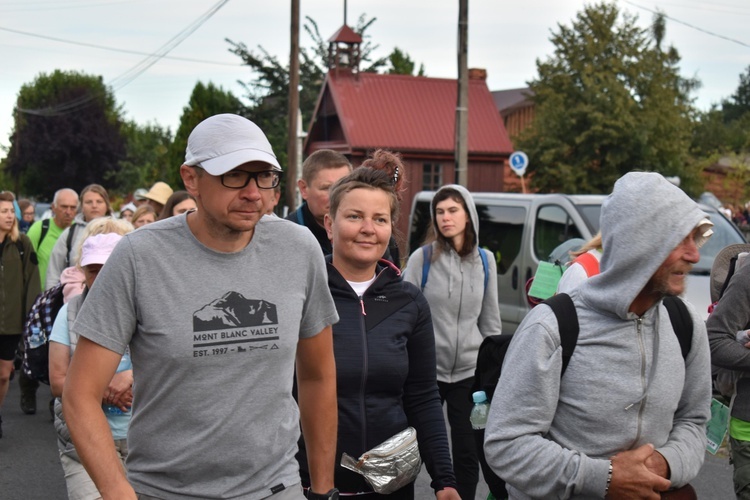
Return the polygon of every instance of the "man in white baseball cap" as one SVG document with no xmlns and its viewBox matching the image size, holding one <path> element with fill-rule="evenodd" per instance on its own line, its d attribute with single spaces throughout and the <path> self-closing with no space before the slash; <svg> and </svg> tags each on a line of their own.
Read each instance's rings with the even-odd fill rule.
<svg viewBox="0 0 750 500">
<path fill-rule="evenodd" d="M 67 422 L 82 461 L 105 498 L 160 498 L 269 498 L 275 500 L 304 499 L 295 455 L 301 422 L 311 466 L 312 486 L 306 498 L 338 498 L 333 483 L 337 422 L 335 375 L 331 325 L 339 319 L 328 288 L 324 259 L 312 234 L 305 228 L 276 217 L 264 217 L 263 192 L 274 193 L 281 168 L 265 135 L 254 123 L 238 115 L 224 114 L 205 119 L 190 134 L 181 175 L 187 191 L 195 198 L 198 209 L 145 226 L 125 237 L 96 281 L 73 329 L 81 336 L 64 393 Z M 97 397 L 110 381 L 120 355 L 130 345 L 135 372 L 133 420 L 129 429 L 128 479 L 118 465 Z M 299 407 L 291 395 L 296 363 Z M 110 314 L 96 314 L 103 306 Z"/>
</svg>

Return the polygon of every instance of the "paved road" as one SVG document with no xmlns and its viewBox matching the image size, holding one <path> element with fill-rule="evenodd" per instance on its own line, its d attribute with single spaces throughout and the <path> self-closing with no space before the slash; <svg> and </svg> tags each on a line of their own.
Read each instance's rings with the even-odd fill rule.
<svg viewBox="0 0 750 500">
<path fill-rule="evenodd" d="M 5 500 L 67 500 L 64 478 L 57 453 L 55 432 L 47 407 L 49 399 L 49 388 L 43 385 L 38 392 L 38 411 L 36 415 L 29 416 L 22 413 L 19 406 L 19 391 L 16 380 L 13 380 L 2 411 L 4 436 L 0 441 L 0 499 Z M 707 454 L 706 462 L 698 478 L 693 482 L 702 500 L 728 500 L 734 498 L 731 481 L 731 468 L 726 457 L 714 457 Z M 429 476 L 424 469 L 416 483 L 416 500 L 428 500 L 435 497 L 429 486 Z M 488 492 L 486 484 L 482 481 L 478 488 L 476 500 L 485 500 Z"/>
</svg>

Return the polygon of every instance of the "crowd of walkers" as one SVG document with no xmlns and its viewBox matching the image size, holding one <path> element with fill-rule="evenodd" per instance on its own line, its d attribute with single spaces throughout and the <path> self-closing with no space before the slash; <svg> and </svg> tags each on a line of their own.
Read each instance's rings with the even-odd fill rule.
<svg viewBox="0 0 750 500">
<path fill-rule="evenodd" d="M 678 326 L 663 299 L 683 293 L 686 275 L 699 257 L 698 248 L 711 235 L 711 223 L 696 203 L 657 173 L 627 173 L 602 205 L 602 231 L 590 248 L 599 264 L 596 277 L 578 276 L 559 292 L 570 308 L 565 316 L 543 304 L 527 315 L 511 342 L 490 411 L 484 445 L 477 447 L 470 421 L 477 354 L 484 339 L 501 335 L 496 258 L 481 247 L 477 211 L 470 192 L 460 185 L 443 185 L 431 200 L 431 234 L 402 262 L 395 228 L 409 171 L 400 154 L 377 149 L 355 169 L 346 156 L 331 150 L 316 151 L 304 162 L 298 187 L 304 202 L 284 220 L 273 213 L 279 198 L 281 168 L 262 130 L 244 117 L 224 113 L 202 121 L 189 136 L 184 164 L 179 167 L 185 190 L 174 191 L 163 181 L 138 191 L 115 212 L 102 185 L 56 191 L 49 219 L 33 222 L 34 205 L 0 192 L 0 410 L 14 369 L 27 313 L 40 291 L 62 285 L 66 301 L 54 321 L 49 343 L 50 410 L 53 414 L 69 498 L 141 498 L 334 499 L 344 497 L 414 499 L 414 482 L 397 483 L 424 462 L 438 500 L 475 499 L 481 455 L 508 487 L 497 498 L 657 498 L 668 491 L 686 495 L 702 464 L 711 396 L 710 352 L 704 322 L 691 306 L 678 299 L 683 320 Z M 35 413 L 38 382 L 18 374 L 23 412 Z M 397 439 L 415 430 L 418 453 Z M 395 473 L 368 464 L 375 458 Z M 574 323 L 572 351 L 565 342 Z"/>
</svg>

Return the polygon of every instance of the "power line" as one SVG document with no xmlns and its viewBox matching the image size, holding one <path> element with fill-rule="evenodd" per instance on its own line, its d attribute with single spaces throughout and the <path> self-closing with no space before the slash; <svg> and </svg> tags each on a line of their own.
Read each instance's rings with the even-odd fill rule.
<svg viewBox="0 0 750 500">
<path fill-rule="evenodd" d="M 110 51 L 139 55 L 154 56 L 155 54 L 151 53 L 125 49 L 69 40 L 45 35 L 28 32 L 0 26 L 0 31 L 4 31 L 58 42 Z M 214 61 L 165 55 L 161 57 L 166 59 L 217 65 L 234 66 L 242 65 L 237 63 L 229 63 Z"/>
<path fill-rule="evenodd" d="M 205 13 L 200 16 L 189 25 L 159 48 L 155 53 L 150 55 L 134 66 L 116 77 L 106 85 L 114 91 L 127 85 L 164 57 L 206 22 L 230 0 L 220 0 Z M 41 116 L 57 116 L 79 110 L 93 102 L 101 94 L 97 93 L 87 93 L 89 94 L 70 101 L 45 108 L 37 109 L 16 108 L 16 110 L 23 113 Z"/>
<path fill-rule="evenodd" d="M 667 19 L 712 36 L 732 42 L 745 47 L 750 47 L 750 44 L 716 33 L 707 30 L 683 21 L 674 18 L 661 11 L 657 11 L 634 3 L 628 0 L 620 0 L 625 3 L 640 9 L 656 14 L 663 15 Z"/>
<path fill-rule="evenodd" d="M 93 7 L 108 6 L 124 3 L 133 3 L 127 0 L 107 1 L 92 1 L 86 0 L 82 2 L 73 2 L 69 1 L 65 2 L 60 1 L 38 2 L 4 2 L 0 7 L 0 12 L 48 12 L 52 10 L 64 10 L 85 9 Z"/>
</svg>

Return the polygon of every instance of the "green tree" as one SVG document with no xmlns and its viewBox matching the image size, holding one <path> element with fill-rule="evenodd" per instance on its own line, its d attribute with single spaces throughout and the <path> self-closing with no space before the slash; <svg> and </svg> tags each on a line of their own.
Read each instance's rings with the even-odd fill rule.
<svg viewBox="0 0 750 500">
<path fill-rule="evenodd" d="M 745 73 L 740 75 L 740 82 L 736 91 L 730 99 L 722 101 L 722 111 L 724 115 L 724 120 L 728 123 L 739 119 L 750 112 L 750 66 L 748 66 Z"/>
<path fill-rule="evenodd" d="M 184 162 L 188 136 L 195 126 L 205 119 L 216 114 L 229 113 L 244 115 L 246 110 L 241 101 L 230 92 L 216 86 L 212 83 L 204 84 L 198 81 L 191 94 L 188 105 L 184 107 L 179 126 L 169 149 L 167 160 L 155 174 L 150 181 L 164 180 L 175 190 L 183 189 L 184 185 L 179 174 L 179 168 Z"/>
<path fill-rule="evenodd" d="M 396 46 L 388 58 L 390 65 L 387 73 L 391 74 L 414 75 L 415 63 L 408 54 L 402 51 Z M 424 65 L 420 64 L 419 70 L 415 76 L 424 76 Z"/>
<path fill-rule="evenodd" d="M 705 158 L 715 155 L 726 155 L 746 153 L 750 150 L 750 113 L 746 113 L 729 122 L 725 121 L 725 113 L 715 107 L 704 113 L 700 113 L 695 121 L 693 135 L 691 151 L 697 158 Z"/>
<path fill-rule="evenodd" d="M 106 179 L 117 174 L 126 152 L 120 110 L 117 106 L 112 91 L 104 85 L 102 78 L 73 71 L 56 70 L 50 74 L 41 74 L 31 83 L 23 85 L 19 91 L 15 113 L 15 121 L 5 168 L 16 184 L 17 190 L 44 199 L 49 199 L 57 189 L 68 186 L 77 190 L 92 182 L 107 185 Z"/>
<path fill-rule="evenodd" d="M 537 61 L 538 77 L 530 83 L 537 112 L 533 124 L 517 138 L 517 146 L 529 155 L 534 186 L 541 191 L 603 193 L 610 192 L 616 179 L 633 169 L 657 171 L 667 175 L 678 175 L 687 191 L 701 190 L 697 168 L 688 166 L 687 152 L 691 138 L 692 101 L 689 94 L 698 86 L 698 81 L 681 78 L 678 71 L 679 55 L 675 48 L 661 48 L 665 29 L 663 16 L 657 16 L 650 30 L 636 26 L 637 17 L 619 11 L 615 4 L 601 3 L 584 7 L 570 26 L 560 25 L 551 38 L 555 53 L 545 61 Z"/>
<path fill-rule="evenodd" d="M 147 188 L 157 181 L 162 179 L 164 174 L 170 170 L 168 154 L 172 142 L 172 138 L 170 130 L 154 123 L 141 126 L 134 122 L 130 121 L 124 124 L 123 132 L 126 138 L 126 156 L 120 163 L 120 170 L 107 179 L 124 195 L 132 192 L 139 188 Z"/>
</svg>

